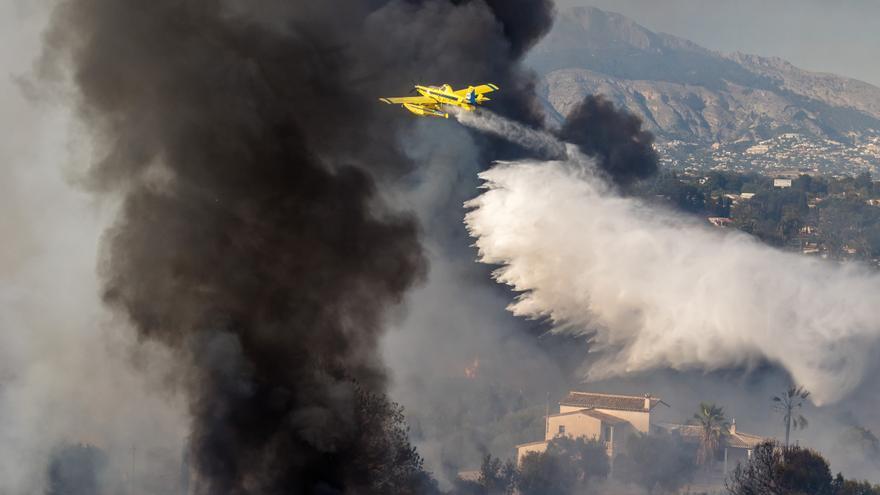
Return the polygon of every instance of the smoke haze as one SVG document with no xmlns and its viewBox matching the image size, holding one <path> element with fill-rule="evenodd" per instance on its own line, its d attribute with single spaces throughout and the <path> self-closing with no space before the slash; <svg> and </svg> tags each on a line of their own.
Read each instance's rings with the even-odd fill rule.
<svg viewBox="0 0 880 495">
<path fill-rule="evenodd" d="M 131 351 L 135 337 L 129 327 L 115 320 L 101 308 L 95 271 L 95 255 L 99 236 L 113 204 L 100 208 L 92 198 L 69 184 L 78 177 L 70 162 L 73 156 L 82 157 L 86 151 L 72 141 L 82 137 L 81 129 L 71 126 L 69 111 L 52 104 L 38 104 L 26 97 L 34 88 L 23 75 L 28 73 L 40 49 L 41 35 L 48 9 L 47 2 L 1 2 L 0 7 L 0 60 L 4 69 L 0 82 L 0 172 L 0 234 L 3 240 L 0 246 L 0 493 L 12 495 L 43 493 L 51 453 L 64 444 L 91 443 L 109 455 L 107 485 L 119 488 L 124 481 L 137 490 L 151 485 L 161 492 L 177 486 L 159 477 L 177 474 L 186 430 L 180 401 L 171 394 L 157 392 L 171 367 L 164 352 L 152 345 Z M 134 480 L 122 480 L 119 472 L 130 473 L 132 446 L 137 446 L 136 465 L 144 471 Z M 145 363 L 169 366 L 161 372 Z"/>
<path fill-rule="evenodd" d="M 788 384 L 788 376 L 767 363 L 778 364 L 829 402 L 862 383 L 873 353 L 876 278 L 773 251 L 738 235 L 721 235 L 673 213 L 620 197 L 614 188 L 653 173 L 656 157 L 636 122 L 590 98 L 560 130 L 544 133 L 532 75 L 520 68 L 519 59 L 551 25 L 552 3 L 538 0 L 304 2 L 63 0 L 55 12 L 40 70 L 48 80 L 69 79 L 59 92 L 85 127 L 71 130 L 67 112 L 45 113 L 21 97 L 22 84 L 3 80 L 2 201 L 0 389 L 0 492 L 18 495 L 43 491 L 48 459 L 62 446 L 88 441 L 107 453 L 107 491 L 136 486 L 144 493 L 169 493 L 189 466 L 195 493 L 370 492 L 384 475 L 365 470 L 372 440 L 387 441 L 379 424 L 362 422 L 363 390 L 401 400 L 414 420 L 412 437 L 434 474 L 447 481 L 489 452 L 506 457 L 510 446 L 540 436 L 544 406 L 572 385 L 564 356 L 588 357 L 591 385 L 610 392 L 662 394 L 675 406 L 668 419 L 680 422 L 699 398 L 730 402 L 732 414 L 754 425 L 769 414 L 748 402 Z M 515 293 L 491 281 L 491 266 L 478 264 L 461 218 L 486 163 L 511 156 L 503 145 L 443 120 L 414 120 L 399 109 L 375 103 L 376 97 L 404 94 L 413 82 L 467 84 L 480 81 L 497 83 L 491 113 L 460 114 L 461 123 L 528 148 L 533 159 L 499 165 L 482 176 L 489 189 L 472 203 L 467 222 L 485 262 L 501 264 L 497 279 L 524 293 L 511 307 L 521 319 L 503 310 Z M 44 18 L 19 1 L 1 17 L 19 26 L 28 18 L 28 44 L 3 29 L 3 53 L 17 73 L 27 71 Z M 161 481 L 126 474 L 134 445 L 139 470 L 164 473 Z M 73 161 L 82 193 L 62 181 L 58 166 Z M 540 338 L 545 319 L 551 319 L 558 333 Z M 745 384 L 744 371 L 756 367 L 759 384 Z M 72 154 L 67 139 L 87 149 Z M 773 433 L 766 422 L 756 432 Z"/>
<path fill-rule="evenodd" d="M 466 111 L 457 108 L 451 112 L 460 123 L 477 130 L 507 139 L 533 152 L 537 152 L 541 156 L 545 156 L 549 159 L 565 157 L 567 152 L 563 143 L 544 131 L 538 130 L 518 122 L 507 119 L 488 111 L 477 109 L 473 111 Z"/>
<path fill-rule="evenodd" d="M 422 281 L 427 267 L 415 218 L 387 206 L 382 188 L 418 166 L 400 151 L 397 138 L 410 120 L 400 111 L 369 103 L 416 80 L 458 82 L 489 78 L 506 89 L 498 101 L 512 119 L 540 122 L 531 76 L 517 67 L 517 59 L 550 27 L 552 7 L 550 1 L 488 2 L 323 2 L 315 5 L 284 2 L 158 2 L 69 0 L 59 4 L 47 40 L 44 72 L 69 75 L 78 92 L 77 109 L 95 137 L 95 160 L 88 176 L 90 188 L 102 196 L 122 196 L 121 209 L 102 246 L 100 273 L 104 301 L 129 318 L 143 339 L 170 348 L 180 372 L 174 383 L 185 392 L 192 421 L 190 439 L 197 493 L 261 493 L 331 491 L 383 492 L 392 473 L 377 472 L 372 463 L 376 442 L 397 441 L 380 421 L 364 421 L 362 410 L 385 392 L 386 374 L 377 346 L 390 314 L 409 288 Z"/>
<path fill-rule="evenodd" d="M 568 377 L 557 354 L 546 351 L 548 338 L 536 338 L 535 326 L 504 311 L 511 293 L 490 279 L 490 268 L 473 262 L 476 253 L 461 220 L 465 212 L 463 205 L 480 183 L 477 174 L 483 169 L 485 149 L 467 128 L 443 120 L 419 119 L 402 139 L 406 153 L 422 166 L 402 183 L 393 201 L 416 213 L 424 230 L 423 244 L 430 261 L 428 281 L 408 294 L 406 315 L 383 340 L 383 355 L 392 372 L 391 396 L 406 406 L 413 441 L 443 488 L 448 488 L 460 469 L 475 468 L 487 452 L 507 457 L 515 444 L 532 440 L 543 428 L 542 415 L 549 391 L 556 397 L 568 384 Z M 465 371 L 477 361 L 478 365 L 469 377 Z"/>
</svg>

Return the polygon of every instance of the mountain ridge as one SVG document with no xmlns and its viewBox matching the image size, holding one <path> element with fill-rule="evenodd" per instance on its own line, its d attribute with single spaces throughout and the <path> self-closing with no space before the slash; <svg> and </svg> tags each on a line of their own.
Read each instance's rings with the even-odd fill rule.
<svg viewBox="0 0 880 495">
<path fill-rule="evenodd" d="M 686 39 L 663 33 L 655 33 L 622 15 L 603 11 L 594 7 L 576 7 L 559 13 L 553 29 L 530 53 L 527 62 L 541 77 L 539 92 L 546 99 L 549 119 L 559 122 L 587 93 L 599 93 L 641 117 L 646 127 L 656 135 L 661 152 L 674 144 L 679 155 L 708 148 L 700 166 L 709 167 L 718 165 L 718 160 L 709 156 L 716 152 L 740 154 L 753 145 L 792 135 L 811 142 L 816 149 L 833 148 L 837 144 L 862 148 L 855 160 L 834 151 L 825 159 L 814 156 L 805 162 L 796 150 L 783 153 L 787 158 L 781 165 L 819 170 L 844 171 L 853 168 L 876 168 L 880 163 L 880 154 L 874 153 L 880 134 L 880 88 L 852 78 L 803 70 L 778 57 L 765 57 L 735 52 L 728 54 L 712 51 Z M 726 157 L 724 161 L 739 161 L 739 168 L 747 168 L 760 154 L 755 152 L 738 157 Z"/>
</svg>

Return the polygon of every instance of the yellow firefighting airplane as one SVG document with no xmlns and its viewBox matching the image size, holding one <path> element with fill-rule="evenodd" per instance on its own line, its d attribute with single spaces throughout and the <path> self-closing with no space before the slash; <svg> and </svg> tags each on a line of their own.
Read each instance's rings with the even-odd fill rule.
<svg viewBox="0 0 880 495">
<path fill-rule="evenodd" d="M 390 104 L 399 104 L 409 111 L 417 115 L 448 118 L 449 114 L 441 110 L 443 105 L 457 106 L 469 111 L 474 110 L 476 105 L 491 100 L 484 94 L 499 90 L 498 86 L 491 84 L 486 84 L 474 86 L 459 90 L 453 90 L 450 85 L 446 84 L 438 87 L 415 85 L 415 90 L 422 96 L 380 98 L 380 101 Z"/>
</svg>

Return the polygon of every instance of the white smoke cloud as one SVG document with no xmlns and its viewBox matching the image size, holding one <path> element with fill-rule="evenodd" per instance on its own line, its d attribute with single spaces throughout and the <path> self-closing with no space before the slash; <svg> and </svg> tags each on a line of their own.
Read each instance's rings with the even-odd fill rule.
<svg viewBox="0 0 880 495">
<path fill-rule="evenodd" d="M 528 161 L 498 164 L 481 175 L 486 191 L 466 204 L 471 210 L 464 220 L 479 249 L 481 262 L 501 265 L 494 273 L 496 279 L 523 293 L 508 308 L 518 316 L 550 319 L 559 331 L 593 334 L 597 360 L 588 373 L 588 380 L 659 368 L 714 370 L 732 366 L 752 366 L 766 359 L 785 368 L 794 380 L 810 389 L 817 404 L 839 400 L 864 380 L 880 334 L 880 277 L 856 264 L 839 265 L 778 251 L 740 233 L 716 230 L 666 209 L 619 196 L 598 175 L 591 161 L 574 153 L 567 160 L 548 162 Z"/>
<path fill-rule="evenodd" d="M 507 458 L 514 444 L 534 439 L 529 432 L 508 431 L 496 424 L 514 401 L 514 390 L 518 390 L 520 400 L 543 405 L 547 391 L 565 382 L 557 362 L 543 351 L 524 324 L 505 311 L 507 293 L 486 279 L 487 269 L 473 262 L 474 251 L 461 220 L 465 212 L 462 204 L 479 184 L 479 150 L 465 129 L 449 121 L 437 119 L 417 119 L 407 136 L 401 140 L 403 149 L 421 167 L 405 180 L 378 189 L 389 195 L 384 201 L 416 214 L 424 232 L 422 241 L 429 259 L 428 280 L 408 293 L 404 314 L 383 338 L 383 358 L 392 376 L 391 397 L 404 406 L 411 426 L 411 439 L 425 459 L 426 466 L 439 481 L 442 489 L 450 489 L 459 469 L 477 468 L 487 451 Z M 477 358 L 480 363 L 478 380 L 466 380 L 464 371 Z"/>
<path fill-rule="evenodd" d="M 70 165 L 83 150 L 75 150 L 77 138 L 68 109 L 62 105 L 41 104 L 25 97 L 23 86 L 39 52 L 42 31 L 52 2 L 0 2 L 0 63 L 4 68 L 0 81 L 0 217 L 0 439 L 0 495 L 44 494 L 49 460 L 54 450 L 63 444 L 91 443 L 108 454 L 107 483 L 121 483 L 141 493 L 169 493 L 167 489 L 148 491 L 147 486 L 175 486 L 187 432 L 184 405 L 161 388 L 167 356 L 148 346 L 136 348 L 133 332 L 102 308 L 96 262 L 99 237 L 112 213 L 94 203 L 89 195 L 68 183 L 66 176 L 75 173 Z M 130 357 L 135 357 L 142 370 L 135 370 Z"/>
<path fill-rule="evenodd" d="M 517 143 L 524 147 L 537 151 L 549 157 L 563 157 L 567 155 L 565 144 L 546 132 L 539 131 L 522 124 L 481 109 L 476 109 L 472 111 L 466 111 L 458 107 L 449 107 L 449 112 L 462 124 L 472 128 L 504 138 Z"/>
</svg>

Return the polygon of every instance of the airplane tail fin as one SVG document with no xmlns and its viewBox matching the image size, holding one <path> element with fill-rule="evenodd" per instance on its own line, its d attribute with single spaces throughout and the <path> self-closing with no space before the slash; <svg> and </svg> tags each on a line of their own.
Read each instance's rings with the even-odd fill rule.
<svg viewBox="0 0 880 495">
<path fill-rule="evenodd" d="M 474 86 L 470 86 L 467 93 L 466 94 L 466 102 L 470 104 L 476 104 L 479 99 L 479 97 L 476 93 Z"/>
</svg>

